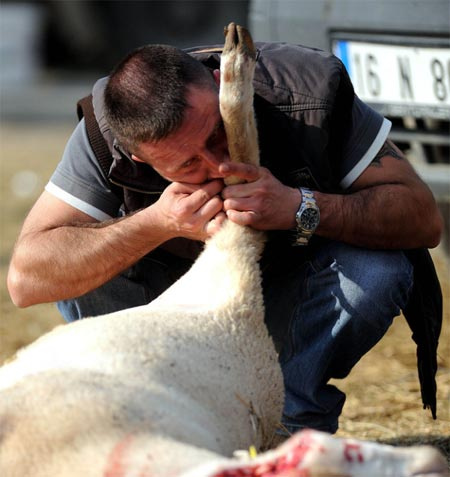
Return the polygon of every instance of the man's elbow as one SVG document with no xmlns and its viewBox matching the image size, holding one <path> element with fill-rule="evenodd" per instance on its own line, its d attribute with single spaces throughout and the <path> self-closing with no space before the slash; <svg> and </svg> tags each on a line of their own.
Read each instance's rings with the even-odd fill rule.
<svg viewBox="0 0 450 477">
<path fill-rule="evenodd" d="M 30 293 L 32 287 L 28 284 L 26 279 L 21 272 L 14 267 L 15 266 L 10 266 L 8 271 L 7 282 L 7 286 L 11 300 L 17 307 L 24 308 L 32 305 L 36 303 L 36 301 L 32 299 L 32 293 Z"/>
</svg>

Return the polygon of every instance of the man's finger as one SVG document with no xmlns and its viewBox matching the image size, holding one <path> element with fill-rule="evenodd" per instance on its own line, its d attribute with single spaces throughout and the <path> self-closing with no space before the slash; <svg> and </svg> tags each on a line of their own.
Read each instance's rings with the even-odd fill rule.
<svg viewBox="0 0 450 477">
<path fill-rule="evenodd" d="M 234 185 L 227 186 L 222 190 L 221 195 L 223 199 L 244 198 L 251 198 L 255 192 L 255 188 L 253 187 L 253 183 L 249 182 L 251 183 L 246 183 Z"/>
<path fill-rule="evenodd" d="M 221 227 L 225 221 L 226 220 L 226 216 L 224 212 L 219 212 L 213 219 L 206 223 L 205 227 L 205 231 L 208 237 L 209 237 L 215 234 Z"/>
<path fill-rule="evenodd" d="M 239 197 L 235 196 L 230 199 L 225 199 L 223 202 L 223 207 L 225 211 L 231 210 L 242 211 L 255 211 L 257 207 L 258 202 L 251 197 L 245 196 Z"/>
<path fill-rule="evenodd" d="M 200 186 L 198 185 L 192 189 L 190 188 L 190 184 L 186 185 L 190 192 L 185 192 L 190 194 L 188 198 L 183 199 L 189 201 L 189 205 L 192 211 L 195 211 L 199 209 L 212 198 L 219 195 L 223 188 L 223 181 L 213 181 L 208 183 L 203 184 Z"/>
<path fill-rule="evenodd" d="M 209 200 L 200 207 L 194 214 L 204 220 L 210 220 L 223 209 L 223 201 L 217 196 L 215 196 Z"/>
<path fill-rule="evenodd" d="M 255 181 L 260 177 L 259 167 L 255 166 L 251 164 L 231 162 L 224 162 L 219 167 L 219 171 L 224 177 L 235 176 L 239 178 L 249 182 Z"/>
<path fill-rule="evenodd" d="M 232 221 L 240 225 L 241 225 L 245 226 L 254 224 L 256 216 L 255 212 L 251 211 L 245 211 L 241 212 L 234 210 L 227 210 L 226 213 L 227 217 Z"/>
</svg>

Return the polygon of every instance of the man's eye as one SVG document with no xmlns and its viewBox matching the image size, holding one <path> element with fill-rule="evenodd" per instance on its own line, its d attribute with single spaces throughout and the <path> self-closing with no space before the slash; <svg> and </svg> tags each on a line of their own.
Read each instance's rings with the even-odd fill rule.
<svg viewBox="0 0 450 477">
<path fill-rule="evenodd" d="M 182 164 L 180 168 L 183 169 L 187 168 L 192 165 L 195 161 L 194 157 L 193 159 L 190 159 L 186 161 Z"/>
</svg>

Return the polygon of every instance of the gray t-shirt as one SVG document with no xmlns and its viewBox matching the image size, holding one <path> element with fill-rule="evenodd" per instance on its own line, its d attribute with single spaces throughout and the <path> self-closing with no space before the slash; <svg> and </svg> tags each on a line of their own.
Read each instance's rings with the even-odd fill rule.
<svg viewBox="0 0 450 477">
<path fill-rule="evenodd" d="M 67 144 L 62 158 L 46 187 L 47 191 L 64 202 L 87 214 L 97 220 L 102 221 L 120 216 L 121 199 L 112 191 L 109 183 L 96 159 L 93 151 L 89 143 L 84 120 L 81 120 L 77 126 Z M 381 148 L 388 136 L 391 127 L 391 123 L 361 101 L 355 97 L 352 114 L 352 126 L 347 143 L 344 148 L 344 156 L 341 167 L 339 181 L 343 190 L 348 189 L 351 185 L 367 167 Z"/>
<path fill-rule="evenodd" d="M 100 221 L 114 218 L 120 215 L 121 199 L 114 194 L 110 184 L 99 164 L 89 143 L 84 118 L 78 124 L 68 142 L 64 151 L 63 156 L 46 187 L 47 191 L 68 204 Z"/>
</svg>

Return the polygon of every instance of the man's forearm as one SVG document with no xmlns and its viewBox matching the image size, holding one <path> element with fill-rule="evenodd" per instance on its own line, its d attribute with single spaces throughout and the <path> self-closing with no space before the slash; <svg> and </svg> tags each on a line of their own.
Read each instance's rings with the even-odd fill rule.
<svg viewBox="0 0 450 477">
<path fill-rule="evenodd" d="M 14 303 L 19 306 L 27 306 L 38 303 L 50 302 L 79 296 L 103 284 L 133 264 L 150 251 L 168 239 L 163 232 L 149 222 L 149 215 L 141 212 L 128 217 L 104 223 L 74 224 L 61 226 L 43 231 L 27 233 L 19 239 L 12 258 L 8 278 L 8 287 Z"/>
<path fill-rule="evenodd" d="M 333 195 L 316 192 L 316 197 L 321 209 L 321 221 L 316 234 L 329 238 L 342 241 L 350 244 L 367 248 L 390 249 L 403 249 L 423 247 L 433 247 L 438 245 L 442 228 L 442 220 L 437 210 L 431 192 L 426 199 L 421 189 L 420 193 L 420 201 L 415 195 L 414 190 L 401 184 L 384 184 L 378 186 L 374 186 L 345 195 Z"/>
</svg>

